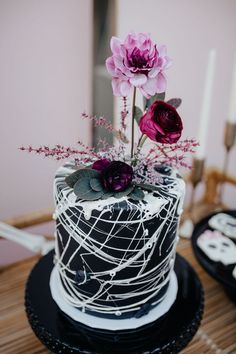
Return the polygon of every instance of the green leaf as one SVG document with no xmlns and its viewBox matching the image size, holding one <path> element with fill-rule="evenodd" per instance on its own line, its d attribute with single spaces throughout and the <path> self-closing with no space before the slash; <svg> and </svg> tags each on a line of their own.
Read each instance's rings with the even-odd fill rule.
<svg viewBox="0 0 236 354">
<path fill-rule="evenodd" d="M 77 196 L 82 193 L 86 193 L 92 191 L 92 189 L 90 185 L 90 179 L 85 177 L 83 178 L 79 178 L 75 184 L 74 187 L 74 192 Z"/>
<path fill-rule="evenodd" d="M 79 178 L 77 173 L 78 171 L 78 170 L 74 172 L 69 175 L 65 178 L 65 181 L 69 187 L 73 188 L 75 184 L 78 180 L 78 178 Z"/>
<path fill-rule="evenodd" d="M 139 122 L 142 116 L 143 116 L 143 112 L 142 111 L 139 107 L 135 106 L 134 109 L 134 117 L 138 124 L 139 124 Z"/>
<path fill-rule="evenodd" d="M 94 178 L 99 177 L 100 173 L 98 171 L 91 169 L 81 169 L 77 170 L 65 178 L 65 181 L 69 187 L 73 188 L 75 184 L 80 178 L 87 177 L 91 178 L 96 177 Z"/>
<path fill-rule="evenodd" d="M 151 106 L 156 100 L 163 101 L 165 100 L 165 92 L 161 93 L 158 93 L 153 96 L 149 99 L 146 99 L 145 107 L 147 108 Z"/>
<path fill-rule="evenodd" d="M 145 190 L 153 192 L 151 191 L 154 191 L 158 190 L 158 187 L 153 185 L 142 183 L 143 184 L 138 184 L 137 186 Z"/>
<path fill-rule="evenodd" d="M 77 171 L 78 173 L 79 178 L 82 178 L 87 177 L 91 178 L 95 177 L 95 178 L 100 176 L 100 172 L 94 169 L 91 169 L 87 168 L 85 169 L 81 169 Z"/>
<path fill-rule="evenodd" d="M 181 105 L 182 101 L 180 98 L 175 98 L 168 100 L 166 103 L 176 108 L 176 109 Z"/>
<path fill-rule="evenodd" d="M 121 198 L 130 194 L 134 188 L 134 187 L 135 186 L 131 185 L 124 190 L 125 191 L 118 192 L 114 192 L 114 197 L 118 199 Z"/>
<path fill-rule="evenodd" d="M 85 177 L 83 178 L 79 178 L 79 180 L 75 183 L 74 188 L 74 192 L 78 198 L 85 200 L 91 201 L 99 199 L 103 194 L 103 191 L 95 191 L 91 188 L 90 183 L 90 179 Z"/>
<path fill-rule="evenodd" d="M 113 196 L 114 194 L 114 192 L 108 191 L 106 191 L 101 197 L 102 200 L 105 200 Z"/>
<path fill-rule="evenodd" d="M 129 195 L 130 198 L 136 200 L 143 200 L 145 196 L 145 195 L 142 189 L 136 186 L 134 189 Z"/>
<path fill-rule="evenodd" d="M 164 101 L 165 99 L 165 92 L 161 92 L 163 93 L 158 93 L 153 97 L 155 97 L 154 101 L 157 100 Z"/>
<path fill-rule="evenodd" d="M 103 190 L 103 186 L 101 182 L 100 178 L 91 178 L 90 181 L 90 185 L 93 190 L 99 192 L 97 191 L 101 191 Z"/>
</svg>

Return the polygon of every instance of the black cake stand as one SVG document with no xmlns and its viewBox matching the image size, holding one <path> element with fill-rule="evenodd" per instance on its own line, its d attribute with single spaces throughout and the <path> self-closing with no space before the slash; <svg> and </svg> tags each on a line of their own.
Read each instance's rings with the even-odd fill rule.
<svg viewBox="0 0 236 354">
<path fill-rule="evenodd" d="M 46 347 L 54 353 L 87 354 L 137 354 L 178 353 L 190 342 L 199 327 L 203 312 L 204 302 L 204 298 L 203 289 L 198 277 L 190 265 L 179 255 L 176 256 L 175 269 L 178 281 L 178 291 L 177 298 L 168 313 L 153 323 L 135 330 L 117 331 L 110 331 L 93 329 L 70 319 L 60 310 L 52 298 L 49 286 L 49 282 L 50 274 L 53 268 L 53 252 L 51 252 L 40 259 L 33 269 L 30 275 L 26 286 L 25 305 L 28 319 L 32 328 L 36 335 Z"/>
<path fill-rule="evenodd" d="M 203 232 L 208 229 L 213 230 L 209 225 L 208 222 L 214 215 L 221 213 L 227 214 L 236 218 L 236 210 L 223 210 L 225 211 L 216 212 L 211 214 L 197 223 L 194 229 L 193 234 L 191 239 L 192 241 L 192 245 L 194 253 L 198 261 L 208 274 L 209 274 L 222 285 L 225 291 L 232 301 L 236 304 L 236 281 L 232 274 L 233 269 L 235 265 L 230 265 L 226 266 L 219 262 L 215 262 L 208 258 L 202 250 L 198 247 L 197 242 L 198 239 Z M 235 242 L 235 240 L 232 241 Z"/>
</svg>

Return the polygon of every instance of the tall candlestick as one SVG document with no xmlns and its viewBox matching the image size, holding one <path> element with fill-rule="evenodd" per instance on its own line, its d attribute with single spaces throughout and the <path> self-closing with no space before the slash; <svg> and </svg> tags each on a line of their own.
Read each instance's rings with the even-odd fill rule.
<svg viewBox="0 0 236 354">
<path fill-rule="evenodd" d="M 227 119 L 228 122 L 231 123 L 236 123 L 236 54 L 235 52 L 234 61 L 234 65 L 232 79 L 231 93 L 230 97 L 229 112 Z"/>
<path fill-rule="evenodd" d="M 225 127 L 224 144 L 225 148 L 225 152 L 223 168 L 222 173 L 221 184 L 219 192 L 219 197 L 218 195 L 219 203 L 223 204 L 222 203 L 222 199 L 223 195 L 224 184 L 227 174 L 228 165 L 229 159 L 229 154 L 231 150 L 231 149 L 234 145 L 235 140 L 236 136 L 236 122 L 234 122 L 226 121 Z"/>
<path fill-rule="evenodd" d="M 199 159 L 204 159 L 205 157 L 206 144 L 207 138 L 208 128 L 210 116 L 210 111 L 212 95 L 212 91 L 214 78 L 215 66 L 216 54 L 216 50 L 212 48 L 209 52 L 208 58 L 208 62 L 206 74 L 205 84 L 203 92 L 203 100 L 200 115 L 200 122 L 198 138 L 200 146 L 198 148 L 196 154 L 196 158 Z"/>
</svg>

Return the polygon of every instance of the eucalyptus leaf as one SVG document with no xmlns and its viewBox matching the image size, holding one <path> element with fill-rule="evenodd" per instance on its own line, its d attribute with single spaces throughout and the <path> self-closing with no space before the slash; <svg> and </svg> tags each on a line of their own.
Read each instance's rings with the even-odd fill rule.
<svg viewBox="0 0 236 354">
<path fill-rule="evenodd" d="M 102 192 L 97 192 L 94 191 L 90 192 L 85 195 L 81 195 L 81 197 L 80 198 L 85 200 L 88 201 L 93 201 L 101 199 L 102 194 L 103 196 Z"/>
<path fill-rule="evenodd" d="M 125 189 L 125 190 L 120 192 L 116 192 L 114 193 L 114 197 L 118 199 L 128 195 L 131 193 L 134 188 L 133 184 L 132 186 L 131 184 L 130 186 Z"/>
<path fill-rule="evenodd" d="M 166 103 L 176 108 L 176 109 L 181 105 L 182 101 L 180 98 L 175 98 L 168 100 Z"/>
<path fill-rule="evenodd" d="M 83 177 L 78 179 L 74 186 L 74 193 L 77 195 L 81 193 L 85 193 L 88 192 L 93 191 L 91 186 L 90 185 L 90 181 L 89 177 Z"/>
<path fill-rule="evenodd" d="M 74 192 L 78 198 L 85 200 L 91 201 L 99 199 L 103 194 L 103 191 L 94 191 L 91 187 L 89 178 L 83 177 L 85 178 L 79 178 L 79 180 L 75 183 L 74 188 Z"/>
<path fill-rule="evenodd" d="M 145 195 L 142 189 L 136 186 L 134 189 L 129 195 L 130 198 L 136 200 L 143 200 L 145 196 Z"/>
<path fill-rule="evenodd" d="M 113 196 L 114 196 L 114 192 L 108 191 L 106 191 L 101 197 L 102 200 L 105 200 Z"/>
<path fill-rule="evenodd" d="M 101 182 L 100 178 L 91 178 L 90 181 L 90 185 L 93 190 L 98 192 L 99 191 L 103 191 L 103 186 Z"/>
<path fill-rule="evenodd" d="M 143 116 L 143 112 L 142 111 L 139 107 L 135 106 L 134 109 L 134 117 L 138 124 L 139 124 L 139 122 L 142 116 Z"/>
<path fill-rule="evenodd" d="M 91 178 L 95 177 L 96 178 L 100 176 L 100 172 L 94 169 L 84 168 L 86 169 L 81 169 L 77 171 L 79 176 L 79 178 L 87 177 Z"/>
<path fill-rule="evenodd" d="M 76 170 L 76 171 L 72 173 L 65 178 L 65 181 L 69 187 L 73 188 L 75 184 L 78 180 L 79 179 L 78 174 L 78 170 Z"/>
<path fill-rule="evenodd" d="M 80 178 L 87 177 L 91 178 L 95 177 L 95 178 L 100 176 L 100 173 L 97 171 L 93 169 L 81 169 L 77 170 L 65 178 L 65 181 L 69 187 L 73 188 L 75 184 Z"/>
</svg>

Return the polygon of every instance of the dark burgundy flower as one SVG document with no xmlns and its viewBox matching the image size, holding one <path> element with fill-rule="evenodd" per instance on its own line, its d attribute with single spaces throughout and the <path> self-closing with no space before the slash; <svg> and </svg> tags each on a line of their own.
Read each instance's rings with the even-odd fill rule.
<svg viewBox="0 0 236 354">
<path fill-rule="evenodd" d="M 102 181 L 105 188 L 110 191 L 119 192 L 124 191 L 130 184 L 132 180 L 133 176 L 133 171 L 132 167 L 125 163 L 120 161 L 113 161 L 101 172 L 102 176 Z"/>
<path fill-rule="evenodd" d="M 179 115 L 174 107 L 162 101 L 155 101 L 149 108 L 147 112 L 143 116 L 140 121 L 140 129 L 142 133 L 147 135 L 151 140 L 162 143 L 171 144 L 176 143 L 179 139 L 181 135 L 183 127 L 182 121 Z"/>
<path fill-rule="evenodd" d="M 94 169 L 101 172 L 102 171 L 109 165 L 110 165 L 111 161 L 107 159 L 103 158 L 105 159 L 101 159 L 94 162 L 92 166 L 92 169 Z"/>
</svg>

